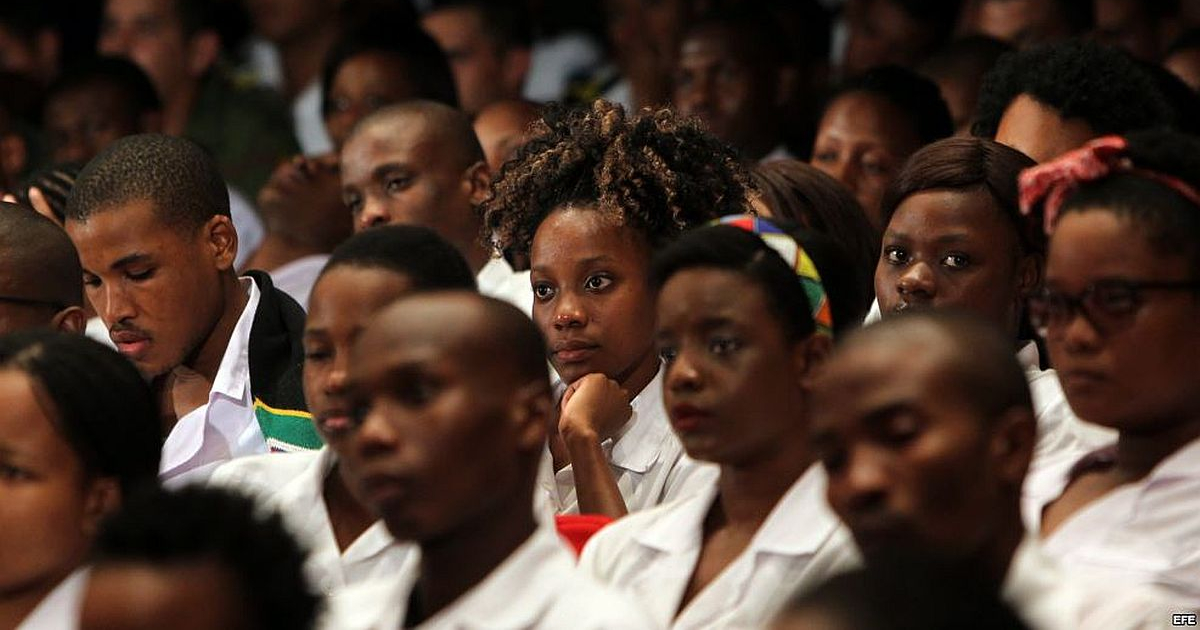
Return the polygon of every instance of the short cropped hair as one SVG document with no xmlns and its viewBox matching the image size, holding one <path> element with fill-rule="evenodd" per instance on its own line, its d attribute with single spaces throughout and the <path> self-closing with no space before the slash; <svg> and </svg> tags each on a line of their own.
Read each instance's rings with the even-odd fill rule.
<svg viewBox="0 0 1200 630">
<path fill-rule="evenodd" d="M 985 78 L 980 92 L 972 135 L 994 139 L 1004 112 L 1017 97 L 1024 94 L 1053 109 L 1063 118 L 1084 120 L 1097 134 L 1122 133 L 1175 122 L 1173 111 L 1153 81 L 1125 52 L 1087 40 L 1072 40 L 1005 54 Z"/>
<path fill-rule="evenodd" d="M 931 81 L 912 71 L 898 66 L 881 66 L 870 70 L 843 83 L 829 100 L 826 106 L 841 96 L 852 93 L 865 93 L 881 98 L 899 110 L 909 124 L 922 145 L 951 136 L 954 132 L 953 119 L 937 85 Z"/>
<path fill-rule="evenodd" d="M 82 171 L 68 199 L 66 214 L 68 220 L 86 222 L 93 214 L 111 209 L 116 205 L 140 201 L 150 202 L 158 216 L 169 226 L 190 230 L 198 228 L 215 216 L 231 216 L 228 189 L 212 156 L 192 140 L 159 134 L 139 134 L 120 139 L 101 152 Z"/>
<path fill-rule="evenodd" d="M 403 275 L 412 283 L 414 289 L 426 290 L 453 289 L 476 291 L 476 280 L 466 261 L 457 249 L 433 230 L 425 227 L 406 225 L 393 225 L 380 227 L 356 234 L 335 248 L 321 272 L 321 276 L 339 267 L 381 269 Z"/>
<path fill-rule="evenodd" d="M 0 264 L 5 275 L 14 276 L 25 286 L 36 287 L 33 294 L 11 296 L 51 303 L 60 310 L 70 306 L 83 307 L 82 269 L 76 248 L 61 227 L 29 208 L 0 201 Z"/>
<path fill-rule="evenodd" d="M 84 471 L 91 477 L 116 477 L 125 498 L 142 487 L 156 485 L 162 444 L 161 424 L 149 386 L 130 362 L 115 351 L 82 335 L 40 330 L 30 330 L 0 336 L 0 369 L 19 371 L 29 377 L 51 407 L 48 414 L 82 462 Z"/>
<path fill-rule="evenodd" d="M 277 514 L 260 512 L 251 499 L 221 489 L 192 486 L 174 492 L 160 491 L 142 493 L 126 502 L 121 510 L 103 524 L 94 546 L 94 564 L 129 563 L 174 567 L 191 563 L 215 563 L 238 581 L 234 592 L 241 596 L 243 609 L 252 621 L 254 630 L 301 630 L 314 627 L 320 603 L 304 576 L 305 553 Z"/>
</svg>

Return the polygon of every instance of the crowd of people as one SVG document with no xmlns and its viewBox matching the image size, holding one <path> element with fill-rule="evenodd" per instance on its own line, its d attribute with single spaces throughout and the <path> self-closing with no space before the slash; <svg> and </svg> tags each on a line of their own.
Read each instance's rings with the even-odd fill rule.
<svg viewBox="0 0 1200 630">
<path fill-rule="evenodd" d="M 0 630 L 516 628 L 1145 629 L 1195 625 L 1200 609 L 1200 111 L 1200 3 L 1193 0 L 245 0 L 6 0 L 0 4 L 0 535 Z"/>
</svg>

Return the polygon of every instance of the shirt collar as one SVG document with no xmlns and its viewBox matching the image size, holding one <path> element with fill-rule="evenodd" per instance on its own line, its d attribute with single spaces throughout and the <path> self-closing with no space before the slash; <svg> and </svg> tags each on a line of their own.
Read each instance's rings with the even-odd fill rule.
<svg viewBox="0 0 1200 630">
<path fill-rule="evenodd" d="M 1018 361 L 1021 366 L 1026 372 L 1033 371 L 1041 371 L 1040 362 L 1040 354 L 1036 343 L 1032 341 L 1027 341 L 1021 346 L 1016 355 Z"/>
<path fill-rule="evenodd" d="M 612 442 L 610 462 L 617 467 L 637 473 L 646 473 L 658 459 L 665 441 L 673 437 L 662 398 L 662 385 L 663 371 L 660 367 L 654 378 L 631 402 L 632 414 L 619 436 Z"/>
<path fill-rule="evenodd" d="M 661 517 L 635 536 L 638 544 L 665 553 L 681 553 L 699 547 L 701 543 L 703 522 L 719 490 L 716 483 L 707 486 L 701 491 L 677 502 L 656 508 L 661 512 Z"/>
<path fill-rule="evenodd" d="M 1187 444 L 1158 464 L 1151 472 L 1143 485 L 1143 491 L 1158 483 L 1179 479 L 1194 479 L 1200 477 L 1200 437 Z"/>
<path fill-rule="evenodd" d="M 247 290 L 247 302 L 236 323 L 214 379 L 210 395 L 210 402 L 217 393 L 234 401 L 242 401 L 248 399 L 250 383 L 249 373 L 249 353 L 250 337 L 256 311 L 261 298 L 261 293 L 254 281 L 248 277 L 239 280 Z"/>
</svg>

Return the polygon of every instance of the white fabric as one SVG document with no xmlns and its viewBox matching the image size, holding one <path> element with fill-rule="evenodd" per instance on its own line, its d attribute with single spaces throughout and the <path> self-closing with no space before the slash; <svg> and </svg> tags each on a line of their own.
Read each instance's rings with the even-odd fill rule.
<svg viewBox="0 0 1200 630">
<path fill-rule="evenodd" d="M 695 461 L 685 455 L 682 445 L 670 426 L 662 398 L 662 369 L 631 403 L 632 416 L 615 439 L 608 439 L 601 443 L 629 513 L 639 511 L 699 492 L 713 484 L 719 473 L 716 466 Z M 542 469 L 541 486 L 557 514 L 579 514 L 579 508 L 572 465 L 568 465 L 549 477 L 545 476 L 546 468 Z"/>
<path fill-rule="evenodd" d="M 797 160 L 796 156 L 790 152 L 785 144 L 779 144 L 759 160 L 759 164 L 764 164 L 769 162 L 781 160 Z"/>
<path fill-rule="evenodd" d="M 517 272 L 501 257 L 494 257 L 476 274 L 476 281 L 479 292 L 483 295 L 506 301 L 520 309 L 528 315 L 532 317 L 533 296 L 529 271 Z"/>
<path fill-rule="evenodd" d="M 632 90 L 632 85 L 628 79 L 622 78 L 601 95 L 601 99 L 622 105 L 626 112 L 633 112 L 637 111 Z"/>
<path fill-rule="evenodd" d="M 38 606 L 17 626 L 15 630 L 76 630 L 79 626 L 79 618 L 86 589 L 88 572 L 88 568 L 81 568 L 71 574 L 61 582 L 39 602 Z"/>
<path fill-rule="evenodd" d="M 321 95 L 322 87 L 320 81 L 314 78 L 294 98 L 291 104 L 291 111 L 293 122 L 293 131 L 302 153 L 309 156 L 323 155 L 334 151 L 334 144 L 328 133 L 321 110 Z"/>
<path fill-rule="evenodd" d="M 229 195 L 231 218 L 238 236 L 238 247 L 235 259 L 235 268 L 242 269 L 245 264 L 258 249 L 265 237 L 265 229 L 254 205 L 237 189 L 227 186 Z"/>
<path fill-rule="evenodd" d="M 588 579 L 576 570 L 572 553 L 558 537 L 552 526 L 540 525 L 531 537 L 472 589 L 417 628 L 426 629 L 465 630 L 484 629 L 635 629 L 652 627 L 633 602 Z M 419 574 L 419 551 L 412 554 L 404 566 L 394 577 L 346 589 L 332 599 L 324 628 L 344 630 L 401 628 L 407 613 L 409 598 Z"/>
<path fill-rule="evenodd" d="M 795 593 L 813 587 L 834 574 L 854 566 L 859 561 L 849 533 L 825 502 L 826 475 L 820 465 L 811 466 L 779 501 L 745 550 L 679 612 L 679 607 L 701 553 L 704 521 L 717 497 L 717 485 L 710 485 L 706 492 L 621 519 L 596 533 L 587 543 L 580 558 L 580 570 L 601 582 L 623 590 L 638 600 L 656 626 L 680 629 L 703 628 L 747 628 L 764 626 Z"/>
<path fill-rule="evenodd" d="M 1068 572 L 1045 553 L 1032 534 L 1025 539 L 1014 554 L 1000 595 L 1033 630 L 1126 630 L 1169 627 L 1171 608 L 1159 593 L 1150 589 L 1130 588 L 1124 585 L 1096 583 Z"/>
<path fill-rule="evenodd" d="M 535 41 L 531 49 L 530 64 L 522 94 L 526 99 L 537 102 L 560 101 L 565 94 L 572 77 L 584 75 L 603 62 L 603 50 L 592 37 L 580 32 L 568 32 L 549 38 Z"/>
<path fill-rule="evenodd" d="M 93 340 L 103 344 L 115 350 L 117 349 L 109 334 L 107 326 L 100 317 L 94 316 L 88 319 L 85 329 L 85 336 Z"/>
<path fill-rule="evenodd" d="M 284 264 L 269 273 L 276 288 L 291 296 L 307 311 L 310 294 L 317 278 L 329 258 L 328 254 L 317 254 L 300 258 Z"/>
<path fill-rule="evenodd" d="M 1110 583 L 1151 585 L 1166 591 L 1173 600 L 1200 610 L 1200 439 L 1196 439 L 1162 461 L 1142 480 L 1121 486 L 1083 507 L 1064 522 L 1044 541 L 1045 551 L 1071 570 Z"/>
<path fill-rule="evenodd" d="M 178 419 L 164 442 L 160 468 L 160 480 L 167 488 L 176 488 L 194 482 L 204 482 L 218 465 L 233 458 L 268 452 L 267 444 L 255 416 L 250 384 L 249 355 L 250 334 L 261 294 L 255 282 L 248 277 L 240 280 L 247 287 L 248 301 L 234 328 L 210 390 L 208 402 Z"/>
<path fill-rule="evenodd" d="M 209 484 L 234 489 L 256 499 L 265 507 L 281 514 L 290 530 L 309 551 L 306 569 L 311 584 L 327 595 L 349 586 L 393 575 L 400 570 L 414 547 L 394 541 L 382 521 L 377 521 L 343 551 L 339 550 L 323 495 L 325 480 L 332 471 L 336 456 L 327 446 L 317 451 L 271 454 L 242 458 L 225 463 L 214 472 Z"/>
</svg>

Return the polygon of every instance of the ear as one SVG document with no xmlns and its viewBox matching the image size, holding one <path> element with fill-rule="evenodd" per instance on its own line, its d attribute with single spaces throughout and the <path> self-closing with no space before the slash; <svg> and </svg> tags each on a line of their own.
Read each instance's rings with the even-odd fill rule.
<svg viewBox="0 0 1200 630">
<path fill-rule="evenodd" d="M 221 270 L 232 269 L 237 255 L 238 237 L 230 216 L 218 215 L 211 218 L 203 227 L 203 238 L 206 244 L 210 248 L 215 266 Z"/>
<path fill-rule="evenodd" d="M 832 352 L 833 348 L 833 341 L 829 336 L 821 334 L 811 334 L 808 338 L 796 344 L 793 350 L 794 368 L 801 378 L 801 386 L 808 387 Z"/>
<path fill-rule="evenodd" d="M 21 175 L 25 170 L 28 164 L 28 147 L 23 137 L 18 133 L 10 133 L 0 137 L 0 182 L 6 181 L 15 183 L 19 181 Z"/>
<path fill-rule="evenodd" d="M 103 519 L 118 510 L 122 502 L 122 492 L 117 479 L 113 477 L 99 477 L 88 482 L 86 493 L 83 516 L 83 532 L 90 537 L 95 536 Z"/>
<path fill-rule="evenodd" d="M 467 190 L 472 206 L 477 206 L 484 202 L 491 194 L 491 172 L 485 161 L 478 161 L 471 165 L 464 173 L 463 183 Z"/>
<path fill-rule="evenodd" d="M 1018 289 L 1018 295 L 1023 297 L 1029 295 L 1041 285 L 1043 278 L 1045 261 L 1043 256 L 1035 254 L 1027 254 L 1021 258 L 1019 262 L 1018 277 L 1019 284 Z"/>
<path fill-rule="evenodd" d="M 527 48 L 511 48 L 504 53 L 502 69 L 502 75 L 503 85 L 509 89 L 511 93 L 520 94 L 531 64 L 531 51 Z"/>
<path fill-rule="evenodd" d="M 1033 454 L 1037 437 L 1036 420 L 1031 410 L 1015 407 L 1003 413 L 995 422 L 989 446 L 989 456 L 999 476 L 1008 482 L 1011 487 L 1019 489 L 1027 473 Z"/>
<path fill-rule="evenodd" d="M 52 320 L 51 327 L 56 330 L 69 333 L 83 334 L 86 330 L 87 316 L 82 308 L 75 306 L 70 306 L 56 314 Z"/>
<path fill-rule="evenodd" d="M 220 38 L 216 31 L 207 29 L 200 31 L 193 35 L 188 43 L 188 70 L 194 77 L 198 77 L 206 73 L 217 61 L 220 51 Z"/>
<path fill-rule="evenodd" d="M 555 413 L 555 406 L 547 386 L 542 383 L 530 383 L 516 391 L 513 395 L 510 407 L 510 419 L 514 424 L 518 444 L 524 450 L 534 450 L 543 448 L 546 443 L 548 428 Z"/>
</svg>

